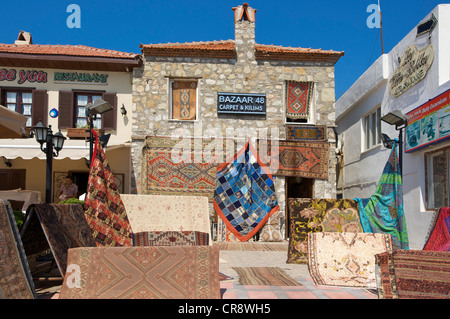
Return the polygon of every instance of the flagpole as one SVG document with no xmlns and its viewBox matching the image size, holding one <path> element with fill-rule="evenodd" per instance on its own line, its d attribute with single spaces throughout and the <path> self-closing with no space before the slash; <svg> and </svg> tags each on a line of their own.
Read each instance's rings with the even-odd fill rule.
<svg viewBox="0 0 450 319">
<path fill-rule="evenodd" d="M 380 1 L 378 0 L 378 5 L 380 17 L 380 24 L 381 40 L 381 46 L 382 54 L 384 54 L 383 36 L 382 19 L 382 14 L 381 10 Z"/>
</svg>

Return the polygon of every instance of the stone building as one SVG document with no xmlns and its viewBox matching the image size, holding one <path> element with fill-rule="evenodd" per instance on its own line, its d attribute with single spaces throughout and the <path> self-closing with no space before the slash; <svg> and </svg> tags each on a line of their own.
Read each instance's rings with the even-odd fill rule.
<svg viewBox="0 0 450 319">
<path fill-rule="evenodd" d="M 274 173 L 280 211 L 272 217 L 264 228 L 266 233 L 260 240 L 272 241 L 283 240 L 288 236 L 285 230 L 288 219 L 285 197 L 335 198 L 335 114 L 334 110 L 335 92 L 334 65 L 344 53 L 332 50 L 310 49 L 257 44 L 255 40 L 255 26 L 256 10 L 245 4 L 233 8 L 235 23 L 235 39 L 206 42 L 151 44 L 141 44 L 143 63 L 142 67 L 134 69 L 133 93 L 132 159 L 133 169 L 132 192 L 142 194 L 175 194 L 182 193 L 211 195 L 214 191 L 206 178 L 198 178 L 199 172 L 214 174 L 214 166 L 204 166 L 195 160 L 189 165 L 179 169 L 165 159 L 155 159 L 162 154 L 154 151 L 176 146 L 183 139 L 193 137 L 193 141 L 201 140 L 203 144 L 194 145 L 194 158 L 199 145 L 210 145 L 222 140 L 235 142 L 223 147 L 225 157 L 232 156 L 248 139 L 280 141 L 280 165 L 284 165 L 281 153 L 295 163 L 292 173 Z M 295 170 L 309 160 L 304 151 L 317 157 L 309 171 Z M 318 145 L 325 146 L 319 155 L 309 151 Z M 292 147 L 286 150 L 283 141 L 292 140 Z M 211 218 L 215 220 L 214 211 L 211 204 Z M 153 137 L 166 137 L 165 141 Z M 196 177 L 198 184 L 192 182 Z"/>
</svg>

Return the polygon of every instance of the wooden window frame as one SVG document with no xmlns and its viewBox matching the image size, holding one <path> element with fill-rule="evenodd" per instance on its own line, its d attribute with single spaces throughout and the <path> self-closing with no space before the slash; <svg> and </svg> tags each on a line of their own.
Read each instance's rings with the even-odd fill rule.
<svg viewBox="0 0 450 319">
<path fill-rule="evenodd" d="M 381 145 L 381 106 L 379 105 L 373 109 L 364 116 L 362 118 L 362 133 L 361 137 L 362 152 L 368 151 L 380 145 Z M 377 135 L 375 137 L 376 141 L 374 142 L 368 143 L 368 138 L 373 139 L 373 134 Z M 375 116 L 375 132 L 373 125 L 373 116 Z"/>
</svg>

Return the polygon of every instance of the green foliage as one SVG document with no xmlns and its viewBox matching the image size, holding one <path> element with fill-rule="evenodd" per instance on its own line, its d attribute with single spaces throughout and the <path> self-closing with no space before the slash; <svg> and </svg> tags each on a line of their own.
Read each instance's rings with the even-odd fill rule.
<svg viewBox="0 0 450 319">
<path fill-rule="evenodd" d="M 84 201 L 80 200 L 76 198 L 69 198 L 69 199 L 59 202 L 59 204 L 81 204 L 79 205 L 84 206 Z"/>
<path fill-rule="evenodd" d="M 14 215 L 15 219 L 18 229 L 20 229 L 23 224 L 25 217 L 25 215 L 21 212 L 23 211 L 17 210 L 13 210 Z"/>
</svg>

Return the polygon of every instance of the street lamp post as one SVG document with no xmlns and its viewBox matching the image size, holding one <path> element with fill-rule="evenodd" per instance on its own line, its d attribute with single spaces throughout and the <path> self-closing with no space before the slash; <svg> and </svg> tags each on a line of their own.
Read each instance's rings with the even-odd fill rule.
<svg viewBox="0 0 450 319">
<path fill-rule="evenodd" d="M 399 159 L 400 171 L 402 175 L 403 173 L 403 130 L 406 126 L 408 122 L 407 118 L 398 110 L 395 110 L 387 114 L 382 117 L 381 120 L 391 125 L 395 125 L 395 129 L 400 132 L 399 133 L 398 141 L 399 145 Z M 382 134 L 383 143 L 385 147 L 392 148 L 392 141 L 386 134 Z"/>
<path fill-rule="evenodd" d="M 62 149 L 66 138 L 62 134 L 60 130 L 55 134 L 53 134 L 50 124 L 48 127 L 43 125 L 43 124 L 40 120 L 33 129 L 35 133 L 36 142 L 40 143 L 40 148 L 46 155 L 46 191 L 45 195 L 46 199 L 46 203 L 51 203 L 52 179 L 52 167 L 53 157 L 57 157 Z"/>
</svg>

